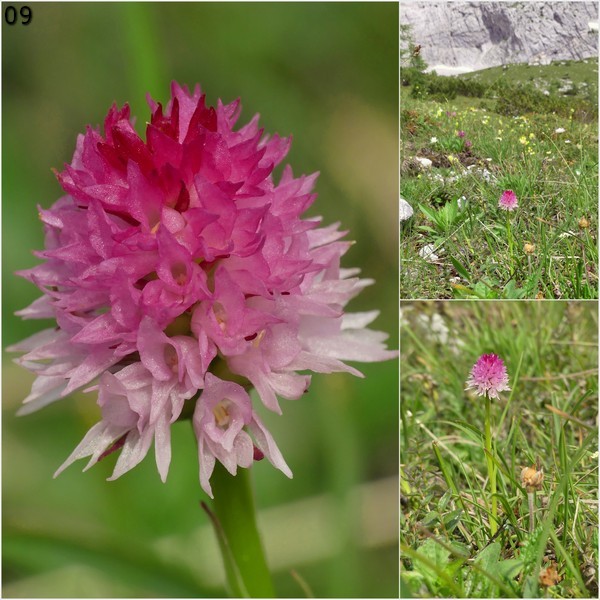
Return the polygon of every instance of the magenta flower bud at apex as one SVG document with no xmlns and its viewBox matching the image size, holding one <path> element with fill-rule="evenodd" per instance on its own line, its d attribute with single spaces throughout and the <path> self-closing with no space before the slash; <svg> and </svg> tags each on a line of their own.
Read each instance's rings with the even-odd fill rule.
<svg viewBox="0 0 600 600">
<path fill-rule="evenodd" d="M 508 211 L 512 211 L 518 208 L 518 202 L 516 194 L 511 190 L 505 190 L 502 194 L 499 200 L 499 204 L 498 205 L 500 209 Z"/>
<path fill-rule="evenodd" d="M 476 388 L 478 395 L 486 395 L 490 398 L 497 398 L 500 391 L 510 391 L 508 376 L 505 364 L 502 359 L 495 354 L 483 354 L 476 362 L 466 383 L 466 389 Z"/>
<path fill-rule="evenodd" d="M 464 138 L 466 135 L 465 131 L 461 130 L 460 129 L 457 133 L 457 136 L 460 138 Z"/>
<path fill-rule="evenodd" d="M 84 387 L 95 391 L 102 416 L 56 473 L 80 458 L 88 458 L 88 468 L 112 450 L 120 452 L 111 480 L 134 468 L 146 455 L 153 443 L 160 478 L 166 479 L 171 459 L 170 426 L 184 414 L 191 417 L 198 446 L 200 484 L 211 495 L 210 478 L 217 460 L 232 474 L 263 456 L 289 477 L 292 473 L 255 409 L 249 391 L 253 386 L 266 409 L 281 414 L 278 398 L 299 399 L 310 386 L 311 372 L 326 373 L 341 371 L 363 376 L 345 361 L 381 362 L 398 355 L 384 346 L 387 335 L 367 328 L 379 311 L 347 313 L 344 306 L 373 281 L 359 278 L 357 269 L 341 268 L 340 261 L 351 245 L 338 223 L 322 226 L 320 217 L 301 218 L 317 197 L 313 190 L 317 174 L 295 177 L 287 165 L 276 183 L 272 170 L 286 158 L 291 139 L 264 135 L 256 115 L 248 124 L 233 130 L 241 111 L 240 101 L 208 107 L 199 86 L 192 91 L 173 82 L 166 107 L 150 99 L 151 116 L 143 140 L 135 130 L 128 106 L 110 108 L 102 131 L 90 127 L 78 137 L 73 160 L 56 176 L 65 193 L 51 208 L 38 210 L 45 229 L 45 250 L 35 253 L 45 262 L 19 274 L 37 286 L 44 294 L 18 314 L 27 319 L 53 319 L 53 326 L 11 347 L 24 355 L 17 361 L 37 376 L 19 414 L 28 414 Z"/>
</svg>

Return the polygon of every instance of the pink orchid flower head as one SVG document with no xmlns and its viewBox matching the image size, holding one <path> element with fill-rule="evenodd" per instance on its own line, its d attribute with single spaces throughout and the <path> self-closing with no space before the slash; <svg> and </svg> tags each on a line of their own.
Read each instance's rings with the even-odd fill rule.
<svg viewBox="0 0 600 600">
<path fill-rule="evenodd" d="M 341 371 L 362 375 L 345 361 L 384 361 L 398 354 L 385 348 L 386 334 L 367 329 L 379 312 L 347 313 L 344 306 L 372 281 L 358 278 L 358 270 L 341 268 L 341 259 L 351 245 L 337 223 L 322 227 L 320 218 L 301 217 L 317 198 L 313 190 L 317 174 L 295 177 L 288 165 L 277 182 L 272 173 L 290 149 L 290 138 L 263 135 L 256 117 L 237 129 L 240 101 L 208 107 L 199 86 L 192 91 L 173 82 L 169 101 L 165 106 L 150 99 L 151 116 L 143 138 L 135 131 L 128 106 L 110 108 L 102 131 L 90 127 L 79 136 L 72 161 L 57 176 L 65 194 L 48 209 L 38 209 L 45 231 L 45 250 L 37 253 L 44 263 L 19 273 L 42 290 L 42 296 L 18 314 L 27 319 L 53 319 L 53 326 L 11 347 L 24 355 L 16 361 L 36 374 L 36 379 L 19 413 L 28 414 L 94 382 L 102 419 L 92 427 L 56 474 L 79 458 L 89 457 L 88 468 L 111 451 L 121 450 L 112 477 L 118 477 L 140 463 L 153 444 L 160 478 L 166 479 L 171 458 L 170 428 L 188 405 L 197 439 L 201 487 L 211 495 L 209 479 L 217 460 L 233 473 L 263 456 L 286 475 L 292 475 L 275 442 L 259 418 L 246 389 L 254 387 L 265 408 L 280 414 L 279 398 L 299 399 L 310 386 L 311 372 L 326 373 Z"/>
<path fill-rule="evenodd" d="M 512 211 L 518 208 L 518 202 L 516 194 L 511 190 L 505 190 L 500 197 L 498 205 L 500 209 L 507 211 Z"/>
<path fill-rule="evenodd" d="M 494 353 L 481 355 L 472 369 L 469 377 L 466 383 L 466 389 L 470 389 L 475 388 L 479 396 L 483 395 L 492 398 L 498 398 L 501 391 L 510 391 L 508 375 L 506 367 L 502 359 Z"/>
</svg>

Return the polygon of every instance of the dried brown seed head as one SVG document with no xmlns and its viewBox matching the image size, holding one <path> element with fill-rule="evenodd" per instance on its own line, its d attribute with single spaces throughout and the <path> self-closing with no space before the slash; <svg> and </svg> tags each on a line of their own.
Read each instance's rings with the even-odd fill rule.
<svg viewBox="0 0 600 600">
<path fill-rule="evenodd" d="M 580 229 L 587 229 L 589 226 L 589 222 L 585 217 L 581 217 L 578 222 L 578 225 Z"/>
<path fill-rule="evenodd" d="M 555 585 L 559 583 L 562 579 L 558 572 L 556 563 L 552 562 L 546 567 L 541 569 L 539 573 L 539 584 L 545 587 L 550 587 Z"/>
<path fill-rule="evenodd" d="M 522 485 L 526 488 L 528 492 L 537 490 L 541 489 L 544 477 L 543 468 L 536 470 L 535 466 L 533 467 L 526 467 L 522 469 L 521 474 L 521 481 Z"/>
</svg>

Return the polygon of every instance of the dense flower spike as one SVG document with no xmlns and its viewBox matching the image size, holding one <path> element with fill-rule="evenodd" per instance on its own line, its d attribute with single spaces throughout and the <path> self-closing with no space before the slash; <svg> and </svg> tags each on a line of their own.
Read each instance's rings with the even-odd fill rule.
<svg viewBox="0 0 600 600">
<path fill-rule="evenodd" d="M 202 487 L 211 494 L 209 480 L 216 459 L 234 474 L 238 466 L 249 467 L 256 456 L 265 456 L 289 477 L 289 469 L 255 411 L 246 389 L 253 385 L 266 408 L 281 413 L 277 397 L 297 399 L 307 390 L 311 377 L 304 371 L 323 372 L 344 371 L 361 375 L 344 360 L 381 361 L 397 355 L 384 347 L 385 334 L 366 329 L 378 312 L 346 314 L 343 307 L 371 281 L 358 279 L 356 270 L 340 268 L 340 259 L 350 246 L 336 224 L 320 228 L 320 218 L 302 219 L 301 215 L 314 201 L 312 190 L 317 174 L 294 178 L 288 165 L 276 185 L 271 173 L 288 153 L 290 139 L 264 136 L 256 117 L 235 132 L 234 127 L 240 112 L 239 102 L 208 108 L 199 87 L 192 92 L 174 83 L 167 107 L 149 100 L 152 114 L 144 142 L 134 130 L 128 107 L 112 107 L 104 123 L 104 135 L 90 127 L 78 140 L 73 160 L 57 177 L 66 194 L 48 210 L 38 209 L 46 231 L 46 249 L 36 254 L 46 262 L 20 274 L 42 289 L 43 296 L 18 314 L 25 318 L 54 318 L 57 325 L 12 347 L 25 354 L 18 362 L 38 375 L 20 413 L 30 413 L 98 379 L 97 390 L 103 419 L 92 428 L 58 472 L 77 459 L 90 456 L 89 466 L 113 450 L 122 449 L 112 477 L 118 477 L 141 461 L 154 441 L 158 469 L 164 481 L 170 464 L 170 427 L 190 401 L 198 444 Z"/>
<path fill-rule="evenodd" d="M 478 395 L 486 395 L 490 398 L 498 398 L 498 393 L 502 391 L 510 391 L 508 384 L 508 376 L 505 364 L 502 359 L 495 354 L 483 354 L 477 361 L 473 367 L 469 378 L 466 383 L 467 389 L 476 388 Z"/>
<path fill-rule="evenodd" d="M 499 200 L 499 208 L 508 211 L 512 211 L 518 208 L 518 202 L 516 194 L 511 190 L 505 190 L 502 194 Z"/>
</svg>

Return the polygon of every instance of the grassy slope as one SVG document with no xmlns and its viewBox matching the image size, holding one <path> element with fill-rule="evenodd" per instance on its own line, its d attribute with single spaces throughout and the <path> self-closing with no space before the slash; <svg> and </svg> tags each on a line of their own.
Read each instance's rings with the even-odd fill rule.
<svg viewBox="0 0 600 600">
<path fill-rule="evenodd" d="M 411 97 L 411 87 L 402 88 L 401 158 L 403 165 L 414 156 L 424 156 L 433 160 L 433 168 L 422 172 L 406 169 L 401 172 L 401 192 L 415 207 L 415 217 L 403 225 L 401 236 L 401 294 L 402 298 L 503 297 L 597 298 L 597 261 L 596 238 L 597 206 L 597 121 L 581 122 L 574 118 L 538 113 L 507 117 L 494 112 L 496 100 L 458 96 L 449 102 Z M 550 83 L 567 68 L 574 80 L 597 80 L 597 60 L 586 63 L 540 67 L 512 66 L 505 70 L 492 69 L 464 76 L 490 82 L 496 77 L 504 77 L 512 83 L 520 83 L 528 69 L 542 72 Z M 504 189 L 513 189 L 519 198 L 520 209 L 511 215 L 512 251 L 506 230 L 506 215 L 497 210 L 498 198 Z M 418 255 L 426 244 L 434 244 L 439 261 L 432 265 Z M 461 129 L 473 145 L 466 154 L 459 151 L 464 142 L 455 135 Z M 535 246 L 534 255 L 526 256 L 522 250 L 527 241 Z M 466 198 L 468 211 L 457 210 L 457 199 Z M 491 174 L 490 181 L 477 176 L 485 167 Z M 583 216 L 590 224 L 581 230 L 578 223 Z M 580 88 L 580 98 L 587 97 L 588 92 Z M 565 129 L 564 133 L 554 133 L 557 128 Z M 466 177 L 464 171 L 469 165 L 471 170 Z"/>
<path fill-rule="evenodd" d="M 587 83 L 592 94 L 597 94 L 598 84 L 598 59 L 595 57 L 578 61 L 557 61 L 549 65 L 533 66 L 526 63 L 510 65 L 505 69 L 501 67 L 494 67 L 461 75 L 466 79 L 473 79 L 489 85 L 503 77 L 513 83 L 525 84 L 537 81 L 544 82 L 550 91 L 556 92 L 555 87 L 563 84 L 567 79 L 579 86 L 583 83 Z"/>
</svg>

